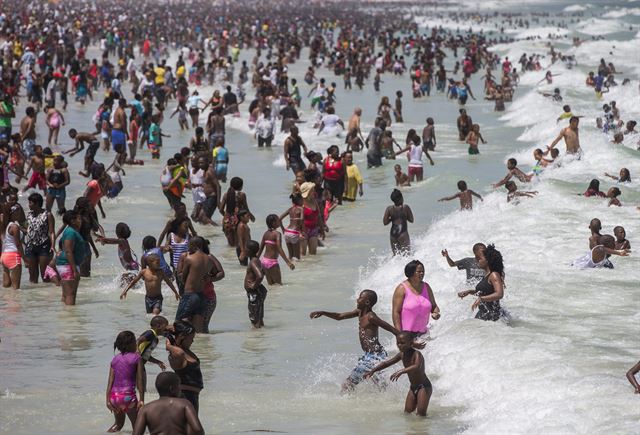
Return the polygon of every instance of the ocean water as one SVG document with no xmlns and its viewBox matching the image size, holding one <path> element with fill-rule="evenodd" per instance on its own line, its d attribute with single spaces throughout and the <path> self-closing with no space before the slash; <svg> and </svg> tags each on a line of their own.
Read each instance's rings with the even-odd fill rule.
<svg viewBox="0 0 640 435">
<path fill-rule="evenodd" d="M 218 227 L 197 227 L 198 232 L 210 239 L 227 277 L 216 285 L 218 307 L 212 321 L 212 334 L 197 336 L 193 349 L 201 359 L 204 378 L 200 416 L 208 433 L 232 433 L 265 430 L 293 433 L 524 434 L 640 433 L 638 401 L 623 374 L 639 359 L 640 298 L 637 293 L 640 271 L 636 253 L 626 258 L 613 258 L 615 270 L 575 270 L 568 264 L 588 250 L 589 220 L 600 217 L 605 234 L 623 224 L 633 248 L 639 243 L 640 163 L 636 137 L 616 146 L 594 127 L 604 102 L 616 100 L 623 120 L 639 118 L 640 37 L 637 14 L 617 15 L 638 5 L 618 3 L 604 12 L 603 3 L 537 2 L 534 7 L 578 12 L 578 7 L 597 13 L 594 26 L 576 23 L 558 31 L 570 38 L 553 42 L 558 51 L 576 55 L 579 65 L 571 71 L 558 64 L 549 67 L 556 76 L 552 85 L 537 85 L 545 72 L 525 73 L 513 101 L 502 114 L 493 112 L 493 103 L 481 100 L 482 83 L 477 76 L 470 82 L 478 101 L 468 101 L 467 110 L 487 140 L 478 157 L 470 158 L 454 127 L 458 106 L 439 94 L 412 101 L 408 77 L 385 76 L 380 94 L 369 83 L 364 90 L 344 91 L 338 77 L 337 111 L 346 123 L 355 106 L 363 107 L 363 132 L 371 129 L 380 97 L 404 90 L 405 124 L 392 124 L 393 136 L 402 144 L 408 128 L 422 129 L 426 116 L 434 116 L 438 141 L 434 167 L 425 167 L 426 180 L 402 191 L 417 220 L 409 228 L 415 250 L 410 258 L 391 256 L 382 216 L 393 187 L 393 162 L 386 161 L 383 168 L 367 171 L 364 153 L 354 156 L 365 178 L 364 197 L 337 209 L 329 220 L 330 231 L 320 254 L 297 263 L 295 271 L 283 270 L 285 285 L 268 289 L 264 330 L 250 330 L 242 281 L 244 273 Z M 101 247 L 92 278 L 81 282 L 76 308 L 59 305 L 60 288 L 24 283 L 21 291 L 0 290 L 0 434 L 100 434 L 113 423 L 103 401 L 114 338 L 121 329 L 143 332 L 151 318 L 143 314 L 143 290 L 133 290 L 125 302 L 119 300 L 115 280 L 120 268 L 115 248 Z M 435 386 L 427 420 L 402 414 L 408 384 L 405 377 L 383 392 L 364 384 L 355 394 L 340 396 L 340 387 L 360 355 L 355 321 L 309 320 L 312 310 L 345 311 L 354 308 L 356 295 L 365 287 L 378 291 L 377 312 L 389 321 L 392 291 L 403 278 L 403 266 L 411 257 L 423 261 L 443 317 L 433 323 L 425 354 L 426 372 Z M 250 207 L 258 220 L 250 226 L 254 240 L 263 235 L 266 214 L 286 211 L 292 181 L 284 166 L 281 134 L 271 150 L 259 149 L 248 128 L 245 105 L 240 118 L 227 118 L 231 176 L 243 176 Z M 117 222 L 127 221 L 132 229 L 131 245 L 139 255 L 142 237 L 159 234 L 170 212 L 158 186 L 163 161 L 187 143 L 192 132 L 180 132 L 174 118 L 162 124 L 168 138 L 160 163 L 151 161 L 144 150 L 145 166 L 128 168 L 122 195 L 106 204 L 105 230 L 112 235 Z M 505 160 L 514 156 L 525 171 L 533 164 L 532 150 L 548 145 L 566 123 L 555 123 L 562 106 L 539 95 L 560 86 L 565 100 L 581 118 L 580 135 L 584 158 L 545 171 L 538 180 L 519 188 L 539 192 L 535 198 L 523 198 L 518 205 L 507 204 L 505 190 L 490 187 L 506 174 Z M 507 286 L 503 303 L 513 319 L 510 324 L 474 321 L 470 300 L 455 296 L 465 286 L 464 273 L 448 267 L 439 252 L 446 247 L 454 259 L 471 256 L 471 246 L 477 242 L 494 243 L 504 256 Z M 615 88 L 600 101 L 583 85 L 587 71 L 595 69 L 601 57 L 612 61 L 633 83 Z M 547 36 L 556 27 L 542 20 L 538 27 L 504 29 L 516 38 L 539 34 L 543 39 L 496 46 L 497 53 L 515 60 L 524 52 L 546 53 Z M 593 177 L 600 179 L 602 191 L 617 184 L 603 173 L 615 173 L 627 166 L 634 181 L 620 186 L 623 208 L 608 208 L 605 200 L 579 197 Z M 331 144 L 343 144 L 344 136 L 317 135 L 312 127 L 314 116 L 304 99 L 301 135 L 310 148 L 322 152 Z M 67 125 L 60 134 L 62 147 L 71 146 L 65 128 L 90 129 L 96 103 L 82 107 L 71 103 L 65 115 Z M 456 202 L 438 203 L 440 197 L 454 193 L 459 178 L 484 197 L 471 212 L 460 212 Z M 303 96 L 309 89 L 301 80 L 308 63 L 304 58 L 290 67 L 290 75 L 299 79 Z M 591 37 L 593 27 L 608 40 L 584 42 L 578 49 L 570 46 L 571 36 Z M 68 198 L 74 198 L 84 190 L 83 178 L 73 176 Z M 167 296 L 164 314 L 172 320 L 177 304 Z M 421 25 L 445 25 L 446 18 L 419 18 Z M 390 334 L 380 336 L 390 354 L 397 350 Z M 83 160 L 78 155 L 69 162 L 75 175 Z M 39 139 L 46 139 L 46 128 L 40 118 Z M 158 367 L 148 366 L 150 387 Z M 100 151 L 97 159 L 106 162 L 114 157 Z M 154 356 L 166 361 L 166 353 L 159 347 Z M 513 2 L 495 2 L 498 7 L 515 7 Z M 497 28 L 492 21 L 483 23 L 487 31 Z M 334 74 L 324 71 L 320 75 L 332 82 Z M 211 88 L 203 87 L 201 95 L 210 95 Z M 157 397 L 149 391 L 147 401 Z M 397 161 L 406 168 L 406 158 Z"/>
</svg>

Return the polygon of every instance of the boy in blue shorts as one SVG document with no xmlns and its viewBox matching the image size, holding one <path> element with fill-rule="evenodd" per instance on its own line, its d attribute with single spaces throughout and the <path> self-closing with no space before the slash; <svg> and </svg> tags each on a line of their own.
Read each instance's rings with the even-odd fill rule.
<svg viewBox="0 0 640 435">
<path fill-rule="evenodd" d="M 340 313 L 323 311 L 317 311 L 310 313 L 310 318 L 313 319 L 325 316 L 338 321 L 358 317 L 359 321 L 359 338 L 364 355 L 358 359 L 357 365 L 342 385 L 342 393 L 349 392 L 353 390 L 363 379 L 364 375 L 387 358 L 387 353 L 379 341 L 378 334 L 378 328 L 382 328 L 396 335 L 400 332 L 391 325 L 381 319 L 373 312 L 372 307 L 377 303 L 377 295 L 375 291 L 366 289 L 362 291 L 357 299 L 356 308 L 352 311 Z M 380 383 L 379 378 L 375 377 L 373 379 L 376 384 Z"/>
</svg>

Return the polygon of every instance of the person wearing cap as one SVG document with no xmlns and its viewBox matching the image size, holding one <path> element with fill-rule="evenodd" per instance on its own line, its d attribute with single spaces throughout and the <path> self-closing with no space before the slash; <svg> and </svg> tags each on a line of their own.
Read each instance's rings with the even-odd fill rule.
<svg viewBox="0 0 640 435">
<path fill-rule="evenodd" d="M 306 170 L 304 175 L 306 180 L 300 187 L 300 192 L 303 199 L 303 226 L 304 236 L 301 240 L 301 254 L 306 256 L 307 246 L 309 251 L 309 255 L 316 255 L 318 244 L 318 236 L 321 235 L 324 237 L 324 226 L 322 220 L 322 216 L 319 210 L 315 195 L 315 189 L 316 185 L 312 180 L 317 174 L 313 171 Z"/>
</svg>

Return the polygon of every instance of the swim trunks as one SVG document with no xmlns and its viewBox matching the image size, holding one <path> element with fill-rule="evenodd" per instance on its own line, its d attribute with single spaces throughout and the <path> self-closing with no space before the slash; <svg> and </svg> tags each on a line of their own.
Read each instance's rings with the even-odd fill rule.
<svg viewBox="0 0 640 435">
<path fill-rule="evenodd" d="M 355 368 L 352 371 L 348 378 L 351 383 L 355 385 L 359 384 L 363 379 L 364 374 L 368 372 L 387 358 L 387 352 L 383 350 L 379 352 L 365 352 L 364 355 L 359 358 Z M 377 375 L 373 374 L 374 382 L 378 383 Z"/>
<path fill-rule="evenodd" d="M 53 188 L 49 187 L 47 191 L 49 195 L 56 199 L 59 199 L 64 201 L 66 197 L 66 192 L 65 188 Z"/>
<path fill-rule="evenodd" d="M 155 307 L 156 308 L 161 312 L 162 311 L 163 297 L 161 294 L 160 296 L 154 297 L 145 296 L 145 302 L 146 312 L 149 313 L 153 313 Z"/>
<path fill-rule="evenodd" d="M 470 146 L 468 149 L 468 154 L 471 155 L 477 155 L 479 154 L 479 150 Z"/>
<path fill-rule="evenodd" d="M 178 320 L 188 319 L 196 315 L 203 315 L 204 305 L 202 302 L 202 298 L 200 293 L 187 293 L 185 292 L 182 296 L 177 310 L 175 319 Z"/>
</svg>

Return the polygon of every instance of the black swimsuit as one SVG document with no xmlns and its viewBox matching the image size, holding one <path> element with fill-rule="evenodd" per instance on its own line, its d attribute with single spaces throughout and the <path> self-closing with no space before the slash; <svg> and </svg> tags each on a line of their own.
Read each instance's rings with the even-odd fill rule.
<svg viewBox="0 0 640 435">
<path fill-rule="evenodd" d="M 424 383 L 419 384 L 415 385 L 411 385 L 410 388 L 411 391 L 417 399 L 418 394 L 421 389 L 425 389 L 426 390 L 432 388 L 432 385 L 429 379 L 426 379 L 428 380 Z"/>
<path fill-rule="evenodd" d="M 393 210 L 391 216 L 392 224 L 390 230 L 390 236 L 394 239 L 398 239 L 402 234 L 407 232 L 407 220 L 405 212 L 404 205 L 399 206 L 393 206 Z M 399 220 L 399 224 L 395 222 Z"/>
<path fill-rule="evenodd" d="M 497 321 L 500 317 L 502 313 L 499 300 L 488 302 L 480 302 L 478 309 L 478 313 L 476 314 L 475 318 L 487 321 Z M 494 293 L 494 289 L 488 280 L 488 274 L 476 286 L 476 292 L 478 296 L 487 296 Z"/>
<path fill-rule="evenodd" d="M 187 364 L 181 369 L 176 369 L 175 373 L 179 376 L 182 386 L 186 386 L 196 388 L 201 390 L 203 387 L 203 382 L 202 373 L 200 367 L 200 360 L 194 353 L 187 349 L 183 351 L 190 357 L 196 360 L 195 363 L 187 360 Z M 184 398 L 191 402 L 197 413 L 199 408 L 199 392 L 188 390 L 182 390 L 182 394 Z"/>
</svg>

